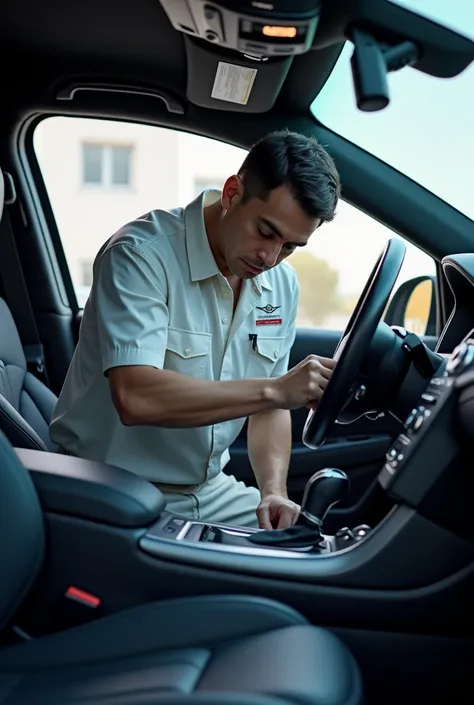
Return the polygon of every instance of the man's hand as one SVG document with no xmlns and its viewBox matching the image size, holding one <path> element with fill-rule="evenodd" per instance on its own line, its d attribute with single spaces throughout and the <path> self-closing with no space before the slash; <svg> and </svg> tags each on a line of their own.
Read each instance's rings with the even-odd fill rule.
<svg viewBox="0 0 474 705">
<path fill-rule="evenodd" d="M 314 355 L 310 355 L 282 376 L 274 380 L 276 388 L 279 408 L 291 410 L 303 407 L 315 408 L 322 396 L 326 388 L 336 364 L 335 360 Z"/>
<path fill-rule="evenodd" d="M 257 509 L 257 513 L 259 528 L 264 529 L 283 529 L 291 527 L 297 520 L 300 510 L 300 506 L 283 496 L 278 494 L 268 494 L 263 497 Z"/>
</svg>

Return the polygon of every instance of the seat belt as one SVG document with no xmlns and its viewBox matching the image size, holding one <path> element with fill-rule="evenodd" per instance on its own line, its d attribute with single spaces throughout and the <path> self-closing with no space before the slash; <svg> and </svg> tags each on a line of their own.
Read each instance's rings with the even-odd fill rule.
<svg viewBox="0 0 474 705">
<path fill-rule="evenodd" d="M 48 378 L 44 360 L 44 350 L 40 339 L 15 240 L 11 223 L 9 208 L 16 200 L 16 193 L 13 180 L 10 174 L 3 172 L 5 180 L 5 197 L 3 215 L 0 221 L 0 275 L 3 285 L 6 300 L 15 322 L 22 344 L 27 364 L 28 370 L 48 386 Z"/>
</svg>

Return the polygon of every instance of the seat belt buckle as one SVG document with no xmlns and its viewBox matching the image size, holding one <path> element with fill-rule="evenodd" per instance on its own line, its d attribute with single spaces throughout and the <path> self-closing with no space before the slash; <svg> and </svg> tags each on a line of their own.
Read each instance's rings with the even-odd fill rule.
<svg viewBox="0 0 474 705">
<path fill-rule="evenodd" d="M 43 346 L 39 344 L 24 345 L 24 351 L 25 357 L 29 371 L 48 385 L 44 360 L 44 353 Z"/>
</svg>

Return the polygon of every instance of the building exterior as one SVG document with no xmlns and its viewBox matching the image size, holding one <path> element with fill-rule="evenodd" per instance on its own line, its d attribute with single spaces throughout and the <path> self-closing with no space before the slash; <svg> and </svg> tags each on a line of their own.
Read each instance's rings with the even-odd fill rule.
<svg viewBox="0 0 474 705">
<path fill-rule="evenodd" d="M 237 170 L 245 155 L 245 150 L 189 134 L 167 129 L 120 122 L 54 117 L 41 123 L 35 134 L 35 149 L 51 201 L 73 280 L 79 298 L 83 300 L 91 284 L 92 264 L 95 255 L 105 240 L 126 222 L 152 209 L 184 205 L 205 188 L 220 187 L 231 169 Z"/>
</svg>

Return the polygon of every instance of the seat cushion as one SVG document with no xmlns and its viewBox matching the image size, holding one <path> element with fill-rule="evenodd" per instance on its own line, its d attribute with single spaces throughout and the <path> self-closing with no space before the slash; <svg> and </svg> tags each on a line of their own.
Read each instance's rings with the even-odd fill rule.
<svg viewBox="0 0 474 705">
<path fill-rule="evenodd" d="M 218 697 L 225 703 L 225 694 L 234 694 L 275 697 L 279 702 L 297 705 L 358 705 L 361 701 L 361 680 L 355 661 L 345 646 L 328 631 L 311 626 L 295 611 L 281 604 L 261 598 L 238 596 L 206 596 L 163 601 L 128 610 L 87 625 L 5 649 L 0 652 L 0 703 L 7 705 L 83 703 L 89 705 L 157 705 L 180 695 L 200 699 L 206 694 Z"/>
</svg>

